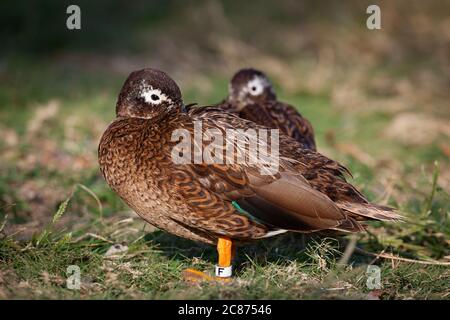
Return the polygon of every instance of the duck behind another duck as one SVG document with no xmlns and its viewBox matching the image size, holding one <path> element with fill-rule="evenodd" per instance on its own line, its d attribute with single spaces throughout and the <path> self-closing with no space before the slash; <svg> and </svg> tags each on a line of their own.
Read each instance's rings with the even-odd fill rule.
<svg viewBox="0 0 450 320">
<path fill-rule="evenodd" d="M 291 105 L 278 101 L 273 87 L 267 76 L 261 71 L 251 68 L 239 70 L 232 78 L 229 84 L 229 93 L 227 98 L 217 106 L 223 109 L 236 114 L 240 117 L 270 128 L 277 128 L 286 135 L 291 137 L 303 144 L 304 148 L 316 150 L 316 145 L 313 127 L 309 121 L 304 117 Z"/>
</svg>

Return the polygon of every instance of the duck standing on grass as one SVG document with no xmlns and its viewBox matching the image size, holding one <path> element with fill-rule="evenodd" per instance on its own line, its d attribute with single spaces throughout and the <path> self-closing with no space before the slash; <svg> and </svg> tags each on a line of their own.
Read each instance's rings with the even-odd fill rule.
<svg viewBox="0 0 450 320">
<path fill-rule="evenodd" d="M 236 129 L 268 130 L 268 129 L 214 107 L 186 108 L 183 103 L 180 90 L 176 83 L 165 73 L 154 69 L 143 69 L 130 74 L 120 92 L 116 107 L 116 119 L 108 126 L 101 139 L 98 150 L 100 169 L 109 186 L 145 221 L 163 230 L 185 238 L 217 246 L 219 256 L 216 274 L 218 279 L 229 278 L 232 273 L 231 265 L 235 244 L 261 239 L 289 231 L 306 233 L 325 230 L 355 232 L 364 230 L 363 220 L 395 220 L 400 217 L 390 208 L 369 203 L 364 196 L 345 180 L 346 169 L 336 162 L 312 150 L 304 149 L 302 144 L 282 133 L 279 137 L 279 163 L 277 172 L 266 173 L 266 163 L 256 162 L 234 163 L 227 158 L 227 153 L 223 152 L 224 162 L 175 161 L 178 154 L 195 152 L 200 147 L 207 147 L 208 141 L 202 141 L 191 150 L 187 149 L 179 150 L 180 136 L 174 140 L 174 133 L 195 133 L 201 122 L 201 133 L 205 134 L 212 131 L 226 135 L 227 130 Z M 213 279 L 199 271 L 188 269 L 184 275 L 191 279 Z M 258 144 L 266 147 L 271 143 L 258 140 Z M 233 147 L 240 148 L 237 140 L 232 140 Z"/>
<path fill-rule="evenodd" d="M 227 98 L 217 106 L 235 114 L 242 118 L 270 128 L 276 128 L 286 135 L 289 136 L 302 143 L 304 147 L 312 150 L 316 150 L 316 146 L 313 127 L 309 121 L 305 118 L 291 105 L 278 101 L 273 87 L 270 81 L 262 71 L 249 68 L 239 70 L 232 78 L 229 84 L 229 93 Z"/>
</svg>

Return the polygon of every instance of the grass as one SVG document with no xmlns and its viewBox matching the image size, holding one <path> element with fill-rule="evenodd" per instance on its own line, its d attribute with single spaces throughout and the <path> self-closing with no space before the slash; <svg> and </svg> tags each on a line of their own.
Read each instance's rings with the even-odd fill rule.
<svg viewBox="0 0 450 320">
<path fill-rule="evenodd" d="M 143 237 L 131 237 L 126 254 L 113 258 L 105 258 L 105 253 L 113 241 L 124 241 L 111 235 L 112 230 L 117 231 L 117 226 L 107 224 L 101 226 L 98 231 L 110 241 L 93 238 L 77 241 L 72 234 L 46 235 L 44 239 L 36 239 L 23 245 L 13 241 L 1 241 L 1 252 L 5 265 L 2 269 L 3 298 L 80 298 L 121 299 L 128 298 L 151 299 L 218 299 L 302 299 L 331 298 L 336 299 L 349 298 L 366 299 L 370 290 L 366 288 L 366 274 L 365 257 L 355 256 L 351 266 L 339 267 L 336 263 L 342 249 L 337 241 L 328 238 L 310 240 L 306 248 L 300 247 L 301 237 L 292 235 L 272 241 L 265 241 L 243 249 L 238 255 L 236 277 L 230 285 L 212 284 L 189 285 L 181 279 L 182 269 L 193 266 L 200 269 L 212 270 L 214 251 L 157 231 Z M 443 298 L 448 284 L 447 267 L 431 266 L 426 267 L 400 263 L 394 267 L 389 263 L 379 263 L 383 286 L 381 298 Z M 82 282 L 80 291 L 66 289 L 66 270 L 69 265 L 77 265 L 81 268 Z M 30 288 L 34 292 L 30 297 Z"/>
<path fill-rule="evenodd" d="M 224 5 L 224 11 L 206 4 L 197 8 L 189 21 L 189 5 L 179 16 L 159 17 L 156 24 L 165 26 L 160 30 L 151 30 L 151 41 L 142 44 L 143 55 L 116 53 L 126 61 L 125 68 L 108 54 L 99 55 L 76 51 L 37 58 L 19 54 L 7 57 L 7 63 L 0 70 L 0 276 L 0 299 L 7 299 L 97 299 L 374 299 L 449 299 L 450 223 L 450 169 L 448 137 L 440 128 L 450 123 L 445 77 L 438 66 L 445 54 L 428 55 L 424 48 L 435 48 L 434 33 L 410 43 L 385 26 L 383 35 L 398 46 L 377 51 L 376 44 L 383 44 L 383 36 L 372 42 L 367 40 L 365 31 L 346 24 L 335 32 L 327 23 L 306 20 L 299 26 L 293 10 L 267 10 L 258 6 L 258 15 L 273 18 L 272 32 L 280 36 L 271 52 L 271 41 L 254 32 L 260 28 L 259 21 L 248 19 L 244 11 L 231 5 Z M 225 97 L 228 80 L 234 70 L 245 65 L 260 67 L 273 77 L 279 98 L 294 105 L 313 123 L 320 151 L 346 165 L 354 175 L 352 182 L 374 202 L 395 206 L 407 217 L 404 223 L 371 223 L 367 233 L 356 235 L 356 248 L 346 264 L 340 264 L 343 253 L 353 238 L 348 236 L 286 234 L 239 248 L 235 263 L 235 279 L 227 285 L 208 283 L 192 285 L 182 280 L 182 271 L 189 266 L 212 273 L 216 257 L 215 248 L 178 238 L 147 225 L 128 209 L 106 185 L 98 170 L 96 150 L 101 133 L 114 116 L 114 107 L 118 91 L 129 71 L 135 65 L 155 65 L 170 72 L 181 85 L 185 102 L 214 103 Z M 421 123 L 413 130 L 407 129 L 406 141 L 392 133 L 399 117 L 405 112 L 432 117 L 434 124 L 424 137 L 420 137 Z M 81 272 L 81 290 L 69 290 L 66 285 L 69 265 L 77 265 Z M 381 290 L 367 288 L 367 265 L 377 265 L 381 272 Z M 173 50 L 166 38 L 177 35 L 177 44 L 184 50 Z M 127 250 L 112 257 L 108 252 L 118 243 Z M 302 39 L 297 45 L 291 36 L 284 42 L 289 30 Z M 388 58 L 398 54 L 409 54 L 401 62 Z M 235 30 L 244 23 L 246 27 L 240 39 Z M 195 19 L 197 13 L 213 16 L 208 20 Z M 225 45 L 219 47 L 214 37 L 218 32 Z M 227 13 L 237 11 L 233 23 L 229 23 Z M 334 51 L 331 62 L 326 59 L 330 45 Z M 397 257 L 435 264 L 400 261 Z M 392 258 L 376 258 L 369 253 L 386 255 Z M 401 21 L 415 18 L 414 10 Z M 138 23 L 143 28 L 152 28 L 151 23 Z M 420 15 L 422 25 L 430 22 Z M 211 20 L 219 22 L 209 28 Z M 363 56 L 370 59 L 358 61 Z"/>
</svg>

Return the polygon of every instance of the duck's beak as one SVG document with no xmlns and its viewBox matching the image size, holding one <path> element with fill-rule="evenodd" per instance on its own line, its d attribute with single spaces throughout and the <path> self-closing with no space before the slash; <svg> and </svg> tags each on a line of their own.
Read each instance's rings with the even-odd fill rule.
<svg viewBox="0 0 450 320">
<path fill-rule="evenodd" d="M 190 107 L 198 105 L 197 103 L 190 103 L 186 105 L 183 104 L 183 110 L 187 111 Z"/>
</svg>

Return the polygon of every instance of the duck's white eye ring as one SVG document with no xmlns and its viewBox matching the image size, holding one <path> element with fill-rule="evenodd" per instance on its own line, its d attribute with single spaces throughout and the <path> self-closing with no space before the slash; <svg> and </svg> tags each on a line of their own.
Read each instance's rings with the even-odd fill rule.
<svg viewBox="0 0 450 320">
<path fill-rule="evenodd" d="M 263 91 L 264 90 L 264 86 L 262 82 L 259 78 L 255 78 L 247 83 L 247 88 L 249 93 L 254 96 L 260 95 Z"/>
<path fill-rule="evenodd" d="M 144 98 L 145 102 L 149 103 L 150 104 L 157 105 L 163 102 L 164 101 L 169 101 L 170 99 L 158 89 L 149 88 L 145 88 L 141 93 L 141 97 Z"/>
</svg>

